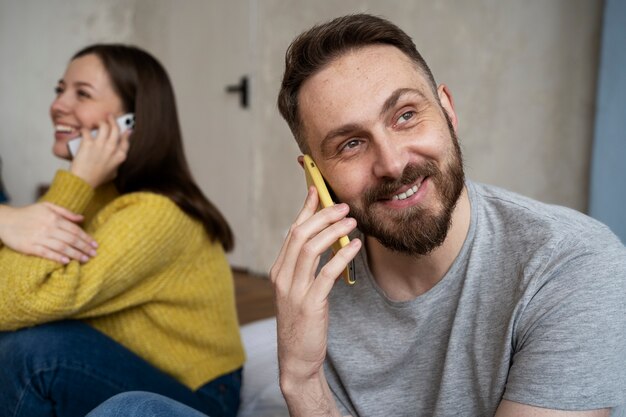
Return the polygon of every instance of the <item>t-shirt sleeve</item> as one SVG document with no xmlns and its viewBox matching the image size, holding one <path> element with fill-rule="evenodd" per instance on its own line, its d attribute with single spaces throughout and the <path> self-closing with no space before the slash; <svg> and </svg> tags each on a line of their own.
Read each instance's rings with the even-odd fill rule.
<svg viewBox="0 0 626 417">
<path fill-rule="evenodd" d="M 518 320 L 513 342 L 512 363 L 503 399 L 541 407 L 568 410 L 586 410 L 624 405 L 626 397 L 626 249 L 611 232 L 584 236 L 570 236 L 555 247 L 528 295 L 527 302 Z"/>
</svg>

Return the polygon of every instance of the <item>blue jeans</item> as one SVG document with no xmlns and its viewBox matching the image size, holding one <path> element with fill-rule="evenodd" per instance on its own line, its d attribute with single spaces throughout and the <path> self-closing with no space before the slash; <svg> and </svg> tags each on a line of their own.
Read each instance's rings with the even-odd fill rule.
<svg viewBox="0 0 626 417">
<path fill-rule="evenodd" d="M 86 416 L 89 417 L 208 417 L 201 413 L 194 409 L 166 397 L 152 393 L 135 391 L 119 394 L 106 401 Z"/>
<path fill-rule="evenodd" d="M 241 382 L 241 369 L 216 379 L 193 391 L 147 362 L 115 341 L 86 324 L 79 321 L 62 321 L 11 332 L 0 332 L 0 416 L 12 417 L 23 416 L 53 416 L 57 417 L 82 416 L 112 396 L 126 391 L 147 391 L 167 396 L 213 417 L 234 417 L 238 411 Z"/>
</svg>

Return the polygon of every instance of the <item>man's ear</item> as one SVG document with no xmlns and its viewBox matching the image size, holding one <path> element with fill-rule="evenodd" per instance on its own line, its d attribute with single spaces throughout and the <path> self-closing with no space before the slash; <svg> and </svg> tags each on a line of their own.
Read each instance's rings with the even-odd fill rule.
<svg viewBox="0 0 626 417">
<path fill-rule="evenodd" d="M 458 122 L 454 107 L 454 102 L 453 97 L 449 88 L 444 84 L 440 84 L 437 90 L 440 102 L 444 110 L 450 119 L 455 132 L 457 132 Z"/>
<path fill-rule="evenodd" d="M 304 168 L 304 157 L 305 156 L 301 155 L 297 157 L 297 160 L 301 167 Z"/>
</svg>

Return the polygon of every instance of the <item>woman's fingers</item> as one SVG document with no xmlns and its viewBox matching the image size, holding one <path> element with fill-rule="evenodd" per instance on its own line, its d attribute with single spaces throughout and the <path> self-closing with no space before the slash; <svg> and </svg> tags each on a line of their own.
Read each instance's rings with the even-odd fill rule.
<svg viewBox="0 0 626 417">
<path fill-rule="evenodd" d="M 66 264 L 71 258 L 84 262 L 96 254 L 95 250 L 97 246 L 92 238 L 86 233 L 74 222 L 82 220 L 82 216 L 74 213 L 62 207 L 49 203 L 37 203 L 30 206 L 18 208 L 12 208 L 6 221 L 7 226 L 3 230 L 2 239 L 5 244 L 20 253 L 42 257 Z"/>
<path fill-rule="evenodd" d="M 60 216 L 56 221 L 54 226 L 58 229 L 56 238 L 75 248 L 84 254 L 90 256 L 95 256 L 94 249 L 99 246 L 94 239 L 90 236 L 79 226 L 76 223 L 83 220 L 83 216 L 72 212 L 63 207 L 51 203 L 45 202 L 43 204 L 56 214 Z"/>
<path fill-rule="evenodd" d="M 84 141 L 76 156 L 72 161 L 71 172 L 80 177 L 94 188 L 115 178 L 120 164 L 125 161 L 129 146 L 128 138 L 129 132 L 122 135 L 113 115 L 109 114 L 106 119 L 98 124 L 98 133 L 96 139 L 90 139 Z"/>
<path fill-rule="evenodd" d="M 60 216 L 67 219 L 72 222 L 79 222 L 83 220 L 83 216 L 79 214 L 74 213 L 71 211 L 65 208 L 49 202 L 43 202 L 42 204 Z"/>
</svg>

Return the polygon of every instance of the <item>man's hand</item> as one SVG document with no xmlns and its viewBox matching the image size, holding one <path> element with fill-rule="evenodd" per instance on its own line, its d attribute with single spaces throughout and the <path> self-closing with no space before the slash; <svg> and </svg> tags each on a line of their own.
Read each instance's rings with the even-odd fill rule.
<svg viewBox="0 0 626 417">
<path fill-rule="evenodd" d="M 71 212 L 64 208 L 47 202 L 16 208 L 5 206 L 0 206 L 0 240 L 11 249 L 24 254 L 37 256 L 61 263 L 66 264 L 72 259 L 85 262 L 95 255 L 96 242 L 76 224 L 83 220 L 82 216 Z"/>
<path fill-rule="evenodd" d="M 356 226 L 356 220 L 346 217 L 350 209 L 343 203 L 316 212 L 318 197 L 315 187 L 311 187 L 303 208 L 291 228 L 275 263 L 271 269 L 270 276 L 274 289 L 277 312 L 278 355 L 280 370 L 280 384 L 292 416 L 303 416 L 311 412 L 322 412 L 326 415 L 339 415 L 324 377 L 322 366 L 326 355 L 328 320 L 328 296 L 335 282 L 349 262 L 355 257 L 361 246 L 360 240 L 356 239 L 342 249 L 315 275 L 320 257 L 339 237 L 349 234 Z"/>
<path fill-rule="evenodd" d="M 73 174 L 81 178 L 94 188 L 112 180 L 116 177 L 118 168 L 125 160 L 129 149 L 129 137 L 131 132 L 127 131 L 120 135 L 120 130 L 112 115 L 109 115 L 106 122 L 103 122 L 98 125 L 98 134 L 96 138 L 92 138 L 90 131 L 85 128 L 81 130 L 82 140 L 78 151 L 72 162 L 70 170 Z"/>
</svg>

